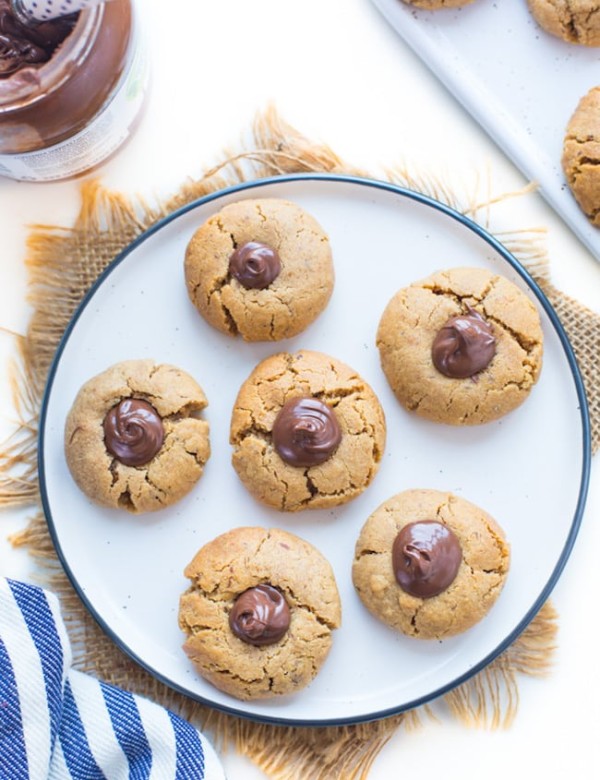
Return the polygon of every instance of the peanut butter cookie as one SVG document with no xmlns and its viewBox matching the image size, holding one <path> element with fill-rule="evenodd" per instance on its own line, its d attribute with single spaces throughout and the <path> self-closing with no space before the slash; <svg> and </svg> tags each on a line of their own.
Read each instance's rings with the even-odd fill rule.
<svg viewBox="0 0 600 780">
<path fill-rule="evenodd" d="M 397 495 L 382 504 L 367 520 L 357 541 L 352 573 L 354 585 L 363 603 L 373 615 L 391 627 L 410 636 L 425 639 L 442 639 L 465 631 L 484 617 L 495 602 L 504 584 L 509 568 L 509 548 L 501 528 L 487 513 L 470 502 L 449 493 L 431 490 L 408 490 Z"/>
<path fill-rule="evenodd" d="M 386 307 L 379 324 L 377 340 L 383 370 L 397 398 L 406 408 L 434 421 L 456 425 L 485 423 L 505 415 L 524 401 L 538 378 L 542 364 L 543 338 L 538 312 L 526 295 L 505 278 L 480 268 L 458 268 L 438 272 L 397 292 Z"/>
<path fill-rule="evenodd" d="M 600 46 L 600 0 L 528 0 L 529 9 L 538 23 L 545 31 L 570 43 L 592 46 Z"/>
<path fill-rule="evenodd" d="M 378 469 L 385 443 L 385 420 L 383 411 L 373 390 L 356 372 L 338 360 L 317 352 L 301 351 L 294 354 L 280 353 L 261 361 L 240 389 L 232 414 L 230 441 L 235 448 L 232 459 L 235 470 L 250 493 L 261 502 L 280 510 L 296 511 L 308 508 L 328 508 L 347 502 L 359 495 L 370 483 Z"/>
<path fill-rule="evenodd" d="M 185 569 L 185 576 L 191 580 L 191 586 L 180 598 L 179 624 L 187 637 L 183 648 L 200 674 L 217 688 L 240 699 L 255 699 L 293 693 L 306 686 L 318 673 L 331 647 L 333 630 L 339 627 L 341 620 L 341 606 L 335 579 L 330 565 L 320 552 L 309 543 L 283 530 L 241 526 L 221 535 L 203 547 Z"/>
<path fill-rule="evenodd" d="M 563 148 L 562 163 L 563 170 L 570 188 L 579 205 L 593 225 L 600 228 L 600 85 L 590 90 L 580 101 L 567 127 Z M 596 15 L 600 18 L 600 12 Z"/>
<path fill-rule="evenodd" d="M 277 199 L 243 200 L 226 206 L 197 230 L 187 248 L 185 260 L 185 275 L 189 296 L 200 313 L 212 326 L 229 335 L 240 335 L 247 341 L 275 341 L 291 337 L 303 331 L 325 308 L 333 291 L 334 273 L 328 237 L 313 217 L 294 203 Z"/>
<path fill-rule="evenodd" d="M 118 363 L 88 381 L 80 390 L 67 417 L 65 431 L 65 454 L 71 474 L 82 491 L 99 504 L 136 513 L 158 510 L 173 504 L 188 493 L 201 476 L 210 452 L 208 423 L 197 416 L 208 405 L 203 391 L 193 378 L 173 365 L 156 364 L 151 360 L 132 360 Z"/>
</svg>

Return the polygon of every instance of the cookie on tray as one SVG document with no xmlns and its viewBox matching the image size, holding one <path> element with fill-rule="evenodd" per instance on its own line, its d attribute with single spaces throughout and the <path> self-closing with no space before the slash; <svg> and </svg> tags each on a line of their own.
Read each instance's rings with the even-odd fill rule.
<svg viewBox="0 0 600 780">
<path fill-rule="evenodd" d="M 591 89 L 580 101 L 568 124 L 563 145 L 562 165 L 564 173 L 570 188 L 579 205 L 593 225 L 600 228 L 600 85 Z M 599 4 L 598 21 L 600 26 L 600 2 Z"/>
<path fill-rule="evenodd" d="M 591 46 L 600 46 L 600 0 L 528 0 L 529 9 L 539 25 L 547 32 L 570 43 Z"/>
<path fill-rule="evenodd" d="M 355 371 L 340 361 L 318 352 L 304 350 L 294 354 L 280 353 L 263 360 L 242 385 L 234 406 L 230 431 L 230 442 L 235 447 L 232 459 L 235 470 L 249 492 L 261 502 L 280 510 L 290 511 L 332 507 L 347 502 L 359 495 L 370 483 L 378 470 L 385 443 L 385 420 L 382 408 L 373 390 Z"/>
<path fill-rule="evenodd" d="M 210 453 L 208 423 L 198 417 L 208 403 L 201 388 L 193 378 L 179 368 L 149 360 L 129 360 L 114 365 L 85 383 L 79 392 L 67 417 L 65 431 L 65 455 L 73 478 L 83 492 L 99 504 L 136 513 L 158 510 L 173 504 L 187 494 L 200 478 Z"/>
<path fill-rule="evenodd" d="M 387 500 L 368 518 L 358 538 L 352 572 L 354 585 L 362 602 L 373 615 L 391 627 L 409 636 L 424 639 L 441 639 L 461 633 L 474 625 L 486 615 L 500 594 L 509 569 L 509 548 L 502 529 L 486 512 L 473 504 L 450 493 L 433 490 L 407 490 Z"/>
<path fill-rule="evenodd" d="M 293 534 L 282 530 L 253 527 L 241 527 L 229 531 L 203 546 L 185 570 L 185 576 L 191 580 L 191 586 L 180 598 L 179 624 L 187 637 L 183 648 L 200 674 L 217 688 L 237 698 L 246 700 L 294 693 L 309 684 L 319 671 L 330 650 L 333 630 L 339 627 L 341 620 L 341 604 L 332 568 L 322 554 L 312 545 Z"/>
<path fill-rule="evenodd" d="M 313 217 L 298 205 L 282 199 L 249 199 L 230 204 L 208 219 L 195 233 L 187 247 L 185 262 L 185 275 L 189 296 L 195 306 L 208 323 L 224 333 L 234 336 L 239 335 L 247 341 L 276 341 L 297 335 L 313 322 L 326 306 L 333 291 L 334 273 L 328 236 Z"/>
<path fill-rule="evenodd" d="M 408 409 L 433 421 L 456 425 L 485 423 L 501 417 L 517 407 L 526 399 L 538 378 L 542 366 L 543 339 L 539 315 L 533 303 L 514 284 L 503 277 L 481 268 L 457 268 L 438 272 L 397 292 L 388 304 L 380 320 L 377 337 L 383 371 L 399 401 Z"/>
</svg>

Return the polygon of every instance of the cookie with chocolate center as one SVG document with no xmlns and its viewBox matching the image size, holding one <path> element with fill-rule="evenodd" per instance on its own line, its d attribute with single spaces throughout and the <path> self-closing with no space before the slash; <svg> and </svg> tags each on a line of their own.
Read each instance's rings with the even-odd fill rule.
<svg viewBox="0 0 600 780">
<path fill-rule="evenodd" d="M 309 684 L 323 665 L 332 645 L 333 632 L 341 623 L 340 598 L 331 565 L 317 549 L 297 536 L 283 530 L 254 527 L 240 527 L 229 531 L 204 545 L 184 571 L 192 583 L 180 599 L 179 624 L 186 637 L 184 649 L 199 673 L 217 688 L 239 699 L 265 698 L 294 693 Z"/>
<path fill-rule="evenodd" d="M 321 353 L 304 350 L 294 354 L 279 353 L 261 362 L 242 385 L 234 405 L 230 430 L 230 440 L 234 448 L 232 459 L 235 470 L 248 491 L 258 500 L 272 507 L 286 511 L 332 507 L 350 501 L 366 489 L 378 470 L 385 443 L 385 420 L 382 408 L 374 392 L 359 374 L 342 362 Z"/>
<path fill-rule="evenodd" d="M 275 341 L 291 337 L 303 331 L 326 307 L 333 290 L 334 272 L 328 236 L 314 218 L 297 204 L 278 199 L 249 199 L 228 205 L 209 219 L 196 231 L 188 245 L 185 258 L 185 278 L 190 299 L 207 322 L 224 333 L 234 336 L 240 335 L 246 341 Z"/>
<path fill-rule="evenodd" d="M 534 305 L 523 292 L 505 278 L 481 268 L 457 268 L 439 272 L 398 291 L 389 302 L 380 320 L 377 336 L 382 368 L 395 395 L 405 408 L 433 421 L 456 425 L 482 424 L 501 417 L 517 407 L 527 398 L 541 371 L 543 348 L 543 339 L 539 315 Z"/>
<path fill-rule="evenodd" d="M 173 504 L 189 492 L 200 478 L 210 454 L 208 423 L 199 417 L 207 402 L 204 392 L 193 378 L 177 367 L 155 363 L 151 360 L 129 360 L 115 365 L 91 379 L 80 389 L 68 415 L 65 427 L 65 451 L 67 463 L 74 479 L 83 492 L 99 504 L 136 513 L 155 511 Z"/>
<path fill-rule="evenodd" d="M 413 637 L 423 639 L 441 639 L 461 633 L 479 622 L 492 607 L 501 592 L 509 569 L 510 555 L 504 533 L 496 521 L 486 512 L 475 505 L 450 493 L 432 490 L 407 490 L 387 500 L 368 518 L 357 540 L 352 571 L 353 582 L 361 601 L 373 615 L 394 629 Z"/>
</svg>

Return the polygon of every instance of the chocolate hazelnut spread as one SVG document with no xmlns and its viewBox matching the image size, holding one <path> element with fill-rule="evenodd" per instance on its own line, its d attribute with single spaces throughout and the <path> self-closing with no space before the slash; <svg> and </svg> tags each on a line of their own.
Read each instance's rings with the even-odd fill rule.
<svg viewBox="0 0 600 780">
<path fill-rule="evenodd" d="M 106 447 L 110 454 L 126 466 L 140 466 L 149 463 L 160 450 L 164 440 L 164 429 L 161 417 L 152 405 L 140 399 L 128 398 L 111 408 L 104 419 L 104 438 Z"/>
<path fill-rule="evenodd" d="M 411 595 L 422 598 L 429 598 L 437 595 L 446 590 L 456 577 L 462 558 L 462 552 L 459 541 L 453 531 L 439 521 L 425 520 L 408 524 L 401 529 L 393 544 L 392 551 L 392 563 L 395 577 L 401 588 Z"/>
<path fill-rule="evenodd" d="M 247 289 L 265 289 L 279 276 L 281 269 L 281 260 L 275 249 L 261 242 L 251 241 L 235 249 L 230 257 L 229 264 L 230 273 Z"/>
<path fill-rule="evenodd" d="M 36 26 L 30 33 L 29 43 L 44 51 L 47 61 L 27 61 L 28 56 L 39 56 L 32 50 L 25 52 L 14 70 L 16 57 L 4 57 L 5 72 L 0 79 L 0 174 L 23 180 L 46 181 L 70 177 L 85 172 L 111 155 L 128 136 L 142 106 L 146 80 L 145 61 L 139 46 L 132 0 L 112 0 L 67 18 L 72 30 L 65 35 L 64 18 Z M 4 28 L 13 31 L 4 34 L 7 47 L 16 47 L 19 36 L 7 14 L 7 0 L 0 0 Z M 54 30 L 58 37 L 48 37 L 43 45 L 32 39 L 41 29 Z"/>
<path fill-rule="evenodd" d="M 35 25 L 26 25 L 19 21 L 13 12 L 10 0 L 0 0 L 0 78 L 4 78 L 24 67 L 47 62 L 58 47 L 72 31 L 77 21 L 78 14 L 71 14 L 61 18 Z"/>
<path fill-rule="evenodd" d="M 473 376 L 487 367 L 496 353 L 496 341 L 490 324 L 475 310 L 468 306 L 468 312 L 452 318 L 445 323 L 436 336 L 432 345 L 432 359 L 437 371 L 451 378 L 467 378 Z"/>
<path fill-rule="evenodd" d="M 275 419 L 272 434 L 274 448 L 281 458 L 290 465 L 308 467 L 321 464 L 331 457 L 339 445 L 342 437 L 340 426 L 333 409 L 318 399 L 310 397 L 293 398 L 285 403 Z"/>
<path fill-rule="evenodd" d="M 229 622 L 232 632 L 243 641 L 254 646 L 261 646 L 275 643 L 283 637 L 289 628 L 290 620 L 290 612 L 289 607 L 282 593 L 276 588 L 268 584 L 262 584 L 244 591 L 236 600 L 229 616 Z"/>
</svg>

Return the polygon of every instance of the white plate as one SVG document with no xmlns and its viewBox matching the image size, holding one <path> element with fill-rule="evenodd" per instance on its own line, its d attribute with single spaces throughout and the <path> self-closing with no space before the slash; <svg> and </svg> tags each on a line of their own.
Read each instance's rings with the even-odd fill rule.
<svg viewBox="0 0 600 780">
<path fill-rule="evenodd" d="M 67 332 L 51 372 L 41 419 L 40 474 L 44 507 L 58 552 L 77 590 L 106 631 L 138 662 L 173 687 L 220 708 L 258 719 L 317 724 L 365 720 L 401 710 L 440 694 L 484 666 L 521 631 L 547 597 L 571 550 L 583 508 L 589 465 L 589 433 L 581 381 L 567 340 L 548 302 L 506 251 L 477 226 L 438 203 L 389 185 L 344 177 L 302 176 L 246 184 L 206 198 L 158 224 L 118 258 L 87 297 Z M 280 526 L 314 543 L 333 564 L 342 600 L 344 626 L 335 633 L 332 651 L 315 682 L 298 694 L 280 699 L 243 703 L 216 690 L 197 675 L 181 648 L 183 637 L 177 625 L 178 598 L 188 585 L 182 570 L 201 546 L 225 530 L 240 525 Z M 459 265 L 483 266 L 509 277 L 535 301 L 542 317 L 545 339 L 544 369 L 529 399 L 516 411 L 497 423 L 462 429 L 430 423 L 401 409 L 382 374 L 374 341 L 379 317 L 393 291 L 440 268 Z M 279 350 L 317 349 L 349 363 L 371 383 L 387 414 L 388 441 L 380 472 L 360 498 L 334 511 L 311 511 L 289 514 L 266 509 L 251 498 L 232 470 L 228 434 L 231 409 L 239 387 L 259 360 Z M 488 510 L 504 527 L 512 546 L 512 566 L 505 589 L 490 614 L 472 630 L 445 642 L 425 642 L 400 636 L 377 621 L 364 609 L 352 587 L 351 570 L 355 540 L 367 516 L 382 502 L 401 490 L 418 487 L 451 490 Z M 96 507 L 76 488 L 62 455 L 65 417 L 81 384 L 116 361 L 147 357 L 178 365 L 198 379 L 208 396 L 212 451 L 204 476 L 189 496 L 173 507 L 144 517 Z M 207 325 L 189 302 L 183 278 L 184 249 L 197 226 L 227 203 L 247 197 L 289 198 L 313 213 L 330 236 L 336 270 L 335 292 L 325 313 L 303 334 L 286 342 L 252 345 L 224 336 Z"/>
<path fill-rule="evenodd" d="M 479 0 L 464 8 L 430 12 L 416 9 L 399 0 L 372 0 L 388 21 L 530 180 L 538 182 L 543 196 L 595 256 L 600 261 L 600 230 L 592 226 L 578 206 L 567 185 L 561 167 L 562 144 L 567 124 L 580 98 L 600 82 L 600 48 L 570 44 L 548 34 L 539 27 L 528 10 L 526 0 Z"/>
</svg>

